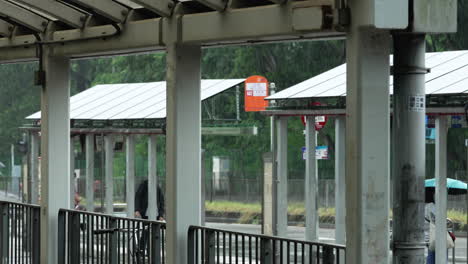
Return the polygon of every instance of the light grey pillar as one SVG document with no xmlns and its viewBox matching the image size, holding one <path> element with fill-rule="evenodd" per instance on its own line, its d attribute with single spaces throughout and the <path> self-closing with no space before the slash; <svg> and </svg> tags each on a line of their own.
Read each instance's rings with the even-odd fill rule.
<svg viewBox="0 0 468 264">
<path fill-rule="evenodd" d="M 305 219 L 305 224 L 306 228 L 305 237 L 306 241 L 312 241 L 317 242 L 318 240 L 319 216 L 318 218 L 318 173 L 316 156 L 315 152 L 317 140 L 317 133 L 315 129 L 315 116 L 306 116 L 306 125 L 305 146 L 306 150 L 305 179 L 305 208 L 306 212 Z"/>
<path fill-rule="evenodd" d="M 188 235 L 187 230 L 190 225 L 200 225 L 201 181 L 201 100 L 200 88 L 201 68 L 201 47 L 197 45 L 186 45 L 171 43 L 167 45 L 167 106 L 166 159 L 167 172 L 166 176 L 167 226 L 167 263 L 187 263 L 187 247 Z"/>
<path fill-rule="evenodd" d="M 32 204 L 38 204 L 39 178 L 39 173 L 38 169 L 39 145 L 40 142 L 38 133 L 34 131 L 30 133 L 30 167 L 28 171 L 30 175 L 30 180 L 31 184 L 30 189 L 30 200 Z"/>
<path fill-rule="evenodd" d="M 276 185 L 275 202 L 276 207 L 274 211 L 275 215 L 275 235 L 283 237 L 287 237 L 287 209 L 288 201 L 287 193 L 288 187 L 287 183 L 288 179 L 287 153 L 288 141 L 287 139 L 288 135 L 287 131 L 288 121 L 288 117 L 277 117 L 277 154 L 276 158 L 277 162 L 277 169 L 275 185 Z"/>
<path fill-rule="evenodd" d="M 114 209 L 113 206 L 113 172 L 114 150 L 114 138 L 112 134 L 109 134 L 104 137 L 105 153 L 105 213 L 109 214 L 113 214 Z"/>
<path fill-rule="evenodd" d="M 94 212 L 94 202 L 95 198 L 94 193 L 94 160 L 95 156 L 94 147 L 94 134 L 87 134 L 86 137 L 86 144 L 85 148 L 86 154 L 86 202 L 87 200 L 86 208 L 88 212 Z"/>
<path fill-rule="evenodd" d="M 134 217 L 135 209 L 135 170 L 135 136 L 130 134 L 126 136 L 126 191 L 127 213 L 127 217 Z"/>
<path fill-rule="evenodd" d="M 393 34 L 395 56 L 393 61 L 394 87 L 393 103 L 394 109 L 392 129 L 393 135 L 394 166 L 393 179 L 393 263 L 424 263 L 425 259 L 424 254 L 425 249 L 424 234 L 424 208 L 425 152 L 425 41 L 424 35 L 406 34 Z"/>
<path fill-rule="evenodd" d="M 346 157 L 345 152 L 346 128 L 346 122 L 344 116 L 337 116 L 335 120 L 335 230 L 335 242 L 338 244 L 345 244 L 346 240 L 345 226 L 346 208 L 345 204 L 346 200 L 345 195 L 346 191 L 345 170 L 345 161 Z"/>
<path fill-rule="evenodd" d="M 40 229 L 41 239 L 41 264 L 57 264 L 58 234 L 58 212 L 60 208 L 68 208 L 70 203 L 70 196 L 69 192 L 70 180 L 67 176 L 70 172 L 70 127 L 69 110 L 70 64 L 69 59 L 62 57 L 54 57 L 47 55 L 48 51 L 46 48 L 44 59 L 44 68 L 46 75 L 46 83 L 41 91 L 41 207 L 41 231 Z"/>
<path fill-rule="evenodd" d="M 346 166 L 346 237 L 346 263 L 373 264 L 388 263 L 389 251 L 389 120 L 390 115 L 389 106 L 389 64 L 390 36 L 388 32 L 370 29 L 366 27 L 352 26 L 347 35 L 347 107 Z M 357 11 L 362 7 L 352 6 L 352 10 Z M 353 1 L 351 5 L 356 5 L 360 3 Z"/>
<path fill-rule="evenodd" d="M 447 214 L 447 165 L 447 133 L 448 131 L 447 116 L 438 116 L 436 119 L 436 161 L 435 165 L 436 187 L 435 195 L 436 215 L 436 231 L 435 236 L 437 239 L 435 240 L 436 258 L 436 263 L 446 263 L 447 259 L 447 240 L 446 242 L 447 232 L 446 222 Z"/>
<path fill-rule="evenodd" d="M 273 235 L 273 211 L 274 213 L 273 206 L 273 165 L 273 156 L 271 152 L 263 155 L 264 172 L 263 173 L 263 190 L 262 195 L 263 193 L 262 202 L 262 234 L 267 235 Z"/>
<path fill-rule="evenodd" d="M 70 138 L 70 155 L 69 153 L 70 161 L 70 173 L 69 171 L 70 183 L 69 185 L 70 191 L 69 190 L 70 196 L 70 203 L 69 207 L 70 209 L 74 209 L 74 202 L 75 190 L 76 190 L 74 173 L 75 165 L 75 161 L 74 142 L 75 138 L 76 137 L 72 136 Z"/>
<path fill-rule="evenodd" d="M 149 220 L 156 220 L 158 211 L 157 204 L 158 206 L 157 200 L 158 196 L 157 195 L 157 187 L 158 183 L 157 174 L 157 135 L 150 135 L 148 139 L 148 214 Z"/>
</svg>

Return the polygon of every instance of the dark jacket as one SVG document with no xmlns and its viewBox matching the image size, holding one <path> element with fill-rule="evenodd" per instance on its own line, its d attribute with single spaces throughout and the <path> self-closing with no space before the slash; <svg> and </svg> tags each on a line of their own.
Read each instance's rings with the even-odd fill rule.
<svg viewBox="0 0 468 264">
<path fill-rule="evenodd" d="M 147 219 L 148 195 L 148 180 L 144 180 L 139 186 L 136 192 L 135 197 L 135 211 L 139 211 L 143 218 Z M 164 196 L 161 189 L 159 185 L 158 184 L 157 191 L 157 200 L 158 214 L 157 219 L 161 218 L 159 217 L 164 217 L 165 209 Z"/>
</svg>

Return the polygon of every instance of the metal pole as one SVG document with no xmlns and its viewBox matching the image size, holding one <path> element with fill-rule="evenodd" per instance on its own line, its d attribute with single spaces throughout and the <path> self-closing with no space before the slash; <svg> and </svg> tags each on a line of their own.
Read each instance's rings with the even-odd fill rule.
<svg viewBox="0 0 468 264">
<path fill-rule="evenodd" d="M 75 170 L 75 159 L 74 144 L 74 140 L 75 140 L 74 136 L 71 136 L 70 139 L 70 173 L 69 171 L 70 183 L 69 185 L 70 191 L 69 190 L 70 196 L 70 202 L 69 207 L 70 209 L 74 209 L 74 198 L 76 190 L 75 185 L 74 168 Z"/>
<path fill-rule="evenodd" d="M 94 193 L 94 147 L 94 134 L 87 134 L 86 137 L 86 147 L 85 145 L 86 151 L 86 201 L 87 201 L 86 205 L 87 211 L 92 212 L 94 212 L 94 202 L 95 198 Z"/>
<path fill-rule="evenodd" d="M 30 166 L 29 170 L 31 183 L 30 190 L 31 190 L 30 195 L 30 200 L 32 204 L 38 204 L 38 195 L 39 187 L 38 180 L 39 182 L 38 173 L 38 168 L 39 146 L 39 137 L 37 132 L 31 132 L 30 137 Z"/>
<path fill-rule="evenodd" d="M 346 239 L 345 232 L 345 219 L 346 215 L 345 198 L 346 185 L 345 180 L 345 144 L 346 124 L 344 116 L 338 116 L 335 121 L 335 213 L 335 242 L 338 244 L 345 244 Z"/>
<path fill-rule="evenodd" d="M 389 235 L 389 125 L 390 112 L 389 99 L 389 64 L 390 36 L 388 31 L 371 29 L 367 27 L 362 27 L 357 23 L 352 25 L 347 34 L 347 87 L 346 110 L 347 119 L 346 154 L 346 209 L 348 213 L 346 217 L 346 263 L 365 264 L 371 263 L 375 264 L 388 263 Z M 363 1 L 349 1 L 350 7 L 356 18 L 363 14 Z"/>
<path fill-rule="evenodd" d="M 285 237 L 287 236 L 287 181 L 288 177 L 287 156 L 287 149 L 288 143 L 287 136 L 288 136 L 287 132 L 288 118 L 286 117 L 277 117 L 277 138 L 278 142 L 277 149 L 277 177 L 275 183 L 276 187 L 275 200 L 276 200 L 275 205 L 276 207 L 274 211 L 276 220 L 274 230 L 276 230 L 275 235 Z"/>
<path fill-rule="evenodd" d="M 127 213 L 127 217 L 134 217 L 134 212 L 135 212 L 134 208 L 135 188 L 135 140 L 134 135 L 127 135 L 126 138 L 126 191 Z"/>
<path fill-rule="evenodd" d="M 113 214 L 113 209 L 114 211 L 113 204 L 113 170 L 114 148 L 114 139 L 112 134 L 107 134 L 104 139 L 105 143 L 105 199 L 105 213 L 109 214 Z"/>
<path fill-rule="evenodd" d="M 425 168 L 425 76 L 427 72 L 425 68 L 425 40 L 424 35 L 406 34 L 393 34 L 395 55 L 394 60 L 394 93 L 393 100 L 394 104 L 393 127 L 394 160 L 393 217 L 393 263 L 423 263 L 425 246 L 424 241 L 424 190 Z"/>
<path fill-rule="evenodd" d="M 446 185 L 447 181 L 447 134 L 448 128 L 446 116 L 438 116 L 436 119 L 436 162 L 435 166 L 436 172 L 436 181 L 435 202 L 436 208 L 435 225 L 436 229 L 435 236 L 435 257 L 436 263 L 446 263 L 447 259 L 447 228 L 446 224 L 447 212 L 447 189 Z"/>
<path fill-rule="evenodd" d="M 150 135 L 148 141 L 148 214 L 149 220 L 156 220 L 158 211 L 157 208 L 158 203 L 157 202 L 157 187 L 158 183 L 157 174 L 157 164 L 156 166 L 157 158 L 157 135 Z"/>
<path fill-rule="evenodd" d="M 305 235 L 306 240 L 317 242 L 318 238 L 319 219 L 318 218 L 318 175 L 316 155 L 315 153 L 317 138 L 317 133 L 315 129 L 315 116 L 306 116 L 306 127 L 305 146 L 306 150 L 305 179 L 305 208 L 306 212 L 305 223 L 306 226 Z"/>
</svg>

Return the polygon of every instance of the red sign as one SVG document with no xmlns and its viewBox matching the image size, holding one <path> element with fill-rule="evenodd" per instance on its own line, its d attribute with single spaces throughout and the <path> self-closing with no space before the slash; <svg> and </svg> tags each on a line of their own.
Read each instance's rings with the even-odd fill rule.
<svg viewBox="0 0 468 264">
<path fill-rule="evenodd" d="M 264 98 L 268 96 L 269 91 L 268 82 L 266 78 L 261 76 L 252 76 L 247 78 L 245 82 L 245 111 L 247 112 L 264 111 L 268 105 L 268 102 Z"/>
<path fill-rule="evenodd" d="M 320 130 L 326 125 L 328 118 L 327 116 L 315 116 L 315 122 L 314 126 L 316 131 L 318 131 Z M 301 120 L 305 127 L 306 123 L 306 119 L 305 116 L 301 116 Z"/>
</svg>

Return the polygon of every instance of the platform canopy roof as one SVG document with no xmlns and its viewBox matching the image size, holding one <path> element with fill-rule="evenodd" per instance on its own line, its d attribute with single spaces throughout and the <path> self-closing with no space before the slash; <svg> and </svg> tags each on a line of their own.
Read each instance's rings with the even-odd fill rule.
<svg viewBox="0 0 468 264">
<path fill-rule="evenodd" d="M 95 86 L 71 97 L 70 106 L 70 119 L 75 120 L 114 120 L 147 119 L 162 119 L 166 118 L 166 82 L 162 81 L 161 82 L 139 83 L 115 84 L 104 84 Z M 211 79 L 211 80 L 201 80 L 201 99 L 204 100 L 242 83 L 246 79 Z M 37 120 L 41 118 L 41 112 L 37 112 L 31 115 L 26 118 Z"/>
<path fill-rule="evenodd" d="M 462 51 L 454 51 L 430 53 L 426 53 L 426 67 L 430 68 L 430 72 L 426 76 L 426 95 L 453 94 L 468 93 L 468 50 Z M 282 100 L 295 99 L 346 96 L 346 63 L 295 85 L 266 98 L 268 100 Z M 390 92 L 393 93 L 393 76 L 390 76 Z M 390 63 L 393 64 L 393 56 L 390 56 Z"/>
</svg>

